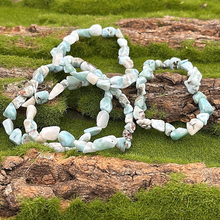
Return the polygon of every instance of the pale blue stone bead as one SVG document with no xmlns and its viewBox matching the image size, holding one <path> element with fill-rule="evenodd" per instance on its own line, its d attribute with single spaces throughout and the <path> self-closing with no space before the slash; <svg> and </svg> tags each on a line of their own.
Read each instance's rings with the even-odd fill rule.
<svg viewBox="0 0 220 220">
<path fill-rule="evenodd" d="M 93 136 L 101 132 L 102 128 L 100 127 L 99 127 L 95 126 L 97 127 L 92 127 L 84 130 L 84 133 L 90 133 L 91 135 L 92 136 Z"/>
<path fill-rule="evenodd" d="M 112 27 L 107 27 L 103 29 L 102 30 L 102 37 L 114 37 L 116 32 L 116 29 Z"/>
<path fill-rule="evenodd" d="M 35 139 L 39 136 L 39 132 L 35 129 L 33 130 L 31 130 L 28 134 L 31 141 L 35 141 Z"/>
<path fill-rule="evenodd" d="M 113 139 L 107 136 L 107 137 L 100 138 L 95 140 L 93 143 L 93 144 L 92 148 L 98 151 L 99 150 L 103 150 L 115 147 L 116 144 L 113 140 Z"/>
<path fill-rule="evenodd" d="M 186 86 L 189 93 L 194 94 L 198 92 L 199 88 L 199 86 L 192 84 L 188 81 L 188 80 L 184 82 L 185 86 Z"/>
<path fill-rule="evenodd" d="M 149 80 L 154 78 L 153 70 L 150 68 L 148 67 L 144 69 L 143 70 L 140 74 L 139 76 L 143 76 L 148 80 Z"/>
<path fill-rule="evenodd" d="M 120 29 L 118 27 L 116 30 L 116 35 L 115 33 L 116 37 L 120 38 L 124 38 L 124 37 Z"/>
<path fill-rule="evenodd" d="M 9 137 L 9 138 L 14 144 L 19 145 L 21 144 L 22 133 L 20 129 L 18 128 L 17 128 L 14 130 L 13 131 Z"/>
<path fill-rule="evenodd" d="M 130 57 L 128 56 L 119 56 L 118 59 L 119 64 L 123 65 L 124 60 L 130 60 Z"/>
<path fill-rule="evenodd" d="M 35 93 L 35 99 L 37 104 L 43 104 L 47 102 L 49 97 L 49 92 L 47 91 L 43 91 Z"/>
<path fill-rule="evenodd" d="M 80 88 L 82 85 L 82 81 L 79 80 L 72 76 L 67 76 L 66 78 L 68 82 L 68 87 L 66 87 L 70 90 L 74 90 Z"/>
<path fill-rule="evenodd" d="M 117 41 L 117 42 L 120 47 L 127 46 L 128 43 L 126 39 L 122 38 L 119 38 Z"/>
<path fill-rule="evenodd" d="M 75 137 L 73 135 L 66 131 L 61 131 L 58 136 L 58 140 L 60 144 L 64 147 L 74 147 L 74 145 Z"/>
<path fill-rule="evenodd" d="M 109 97 L 111 100 L 113 97 L 113 96 L 111 92 L 109 91 L 105 91 L 104 97 Z"/>
<path fill-rule="evenodd" d="M 147 105 L 146 107 L 145 100 L 146 100 L 145 96 L 141 95 L 135 100 L 134 106 L 138 106 L 140 108 L 144 111 L 148 110 L 147 109 Z"/>
<path fill-rule="evenodd" d="M 170 59 L 170 65 L 169 66 L 171 70 L 178 69 L 179 69 L 179 65 L 178 64 L 181 60 L 178 58 L 174 57 Z"/>
<path fill-rule="evenodd" d="M 89 71 L 84 71 L 80 72 L 76 73 L 78 72 L 71 72 L 70 74 L 77 79 L 83 81 L 87 81 L 86 78 L 89 73 Z"/>
<path fill-rule="evenodd" d="M 14 128 L 14 125 L 11 119 L 9 118 L 8 118 L 2 122 L 3 125 L 6 133 L 9 135 L 13 132 Z"/>
<path fill-rule="evenodd" d="M 175 130 L 175 127 L 172 125 L 168 123 L 166 123 L 165 126 L 165 134 L 168 136 L 170 136 L 170 133 Z"/>
<path fill-rule="evenodd" d="M 156 60 L 155 63 L 155 67 L 156 69 L 162 67 L 162 61 L 160 60 Z"/>
<path fill-rule="evenodd" d="M 188 130 L 184 128 L 179 128 L 175 129 L 175 130 L 171 132 L 170 136 L 173 140 L 177 140 L 188 134 Z"/>
<path fill-rule="evenodd" d="M 108 91 L 110 88 L 110 80 L 106 79 L 108 80 L 103 80 L 99 79 L 97 82 L 96 86 L 104 90 L 104 91 Z"/>
<path fill-rule="evenodd" d="M 132 74 L 137 78 L 139 75 L 139 71 L 136 69 L 126 69 L 125 72 L 125 74 Z"/>
<path fill-rule="evenodd" d="M 55 66 L 54 70 L 52 71 L 55 73 L 56 73 L 60 72 L 64 70 L 64 67 L 62 66 Z"/>
<path fill-rule="evenodd" d="M 203 98 L 207 99 L 206 98 L 206 97 L 202 92 L 198 91 L 197 93 L 193 95 L 193 99 L 196 104 L 198 104 L 200 99 Z"/>
<path fill-rule="evenodd" d="M 136 89 L 138 89 L 140 84 L 145 84 L 147 81 L 145 77 L 143 76 L 139 76 L 136 82 Z"/>
<path fill-rule="evenodd" d="M 49 71 L 50 72 L 54 71 L 55 67 L 55 65 L 53 64 L 47 64 L 49 65 L 45 65 L 48 67 Z"/>
<path fill-rule="evenodd" d="M 143 65 L 146 66 L 144 65 L 149 65 L 152 70 L 155 71 L 156 67 L 156 64 L 154 60 L 148 60 L 146 61 L 145 61 Z"/>
<path fill-rule="evenodd" d="M 62 50 L 63 54 L 63 56 L 65 56 L 67 51 L 65 46 L 61 43 L 60 46 L 59 44 L 57 48 Z"/>
<path fill-rule="evenodd" d="M 24 133 L 21 139 L 21 144 L 23 145 L 27 143 L 34 141 L 30 139 L 28 134 L 25 133 L 25 135 Z"/>
<path fill-rule="evenodd" d="M 129 54 L 130 48 L 128 46 L 124 46 L 120 48 L 118 52 L 118 56 L 129 56 Z"/>
<path fill-rule="evenodd" d="M 116 147 L 122 151 L 123 152 L 125 152 L 125 149 L 129 149 L 131 146 L 131 142 L 126 139 L 127 138 L 122 137 L 121 138 L 117 138 L 117 142 Z"/>
<path fill-rule="evenodd" d="M 202 121 L 204 125 L 207 125 L 207 122 L 209 118 L 209 114 L 207 113 L 201 113 L 197 115 L 196 118 Z"/>
<path fill-rule="evenodd" d="M 112 104 L 111 98 L 107 97 L 104 97 L 100 102 L 100 109 L 103 110 L 108 111 L 106 112 L 110 113 L 113 107 Z"/>
<path fill-rule="evenodd" d="M 166 59 L 162 65 L 163 68 L 169 68 L 170 64 L 170 59 L 167 59 L 167 61 Z"/>
<path fill-rule="evenodd" d="M 76 70 L 70 63 L 66 62 L 65 61 L 64 68 L 64 72 L 66 73 L 70 73 L 72 75 L 73 72 L 76 72 Z"/>
<path fill-rule="evenodd" d="M 39 85 L 40 84 L 44 81 L 44 77 L 43 72 L 40 67 L 39 69 L 38 67 L 38 69 L 34 71 L 32 79 L 38 81 Z"/>
<path fill-rule="evenodd" d="M 129 104 L 127 104 L 124 109 L 124 115 L 126 115 L 133 112 L 133 107 Z"/>
<path fill-rule="evenodd" d="M 6 108 L 3 114 L 3 116 L 6 116 L 4 117 L 9 118 L 13 120 L 17 120 L 16 119 L 17 114 L 16 109 L 13 103 L 11 102 Z"/>
<path fill-rule="evenodd" d="M 64 66 L 66 62 L 70 63 L 66 57 L 64 57 L 60 59 L 60 61 L 59 65 L 64 67 Z"/>
<path fill-rule="evenodd" d="M 26 133 L 28 133 L 32 131 L 33 130 L 37 130 L 37 125 L 35 121 L 30 119 L 25 119 L 24 121 L 24 125 Z"/>
<path fill-rule="evenodd" d="M 64 42 L 60 43 L 58 47 L 56 47 L 64 51 L 69 52 L 70 52 L 71 46 L 70 48 L 70 44 L 66 41 L 62 41 Z M 65 55 L 64 54 L 64 56 L 65 56 Z"/>
<path fill-rule="evenodd" d="M 199 105 L 200 113 L 209 113 L 207 114 L 212 115 L 214 111 L 214 109 L 211 105 L 205 98 L 201 98 L 199 101 Z"/>
<path fill-rule="evenodd" d="M 179 63 L 179 68 L 180 68 L 188 72 L 189 70 L 193 69 L 193 67 L 192 63 L 187 60 L 189 59 L 181 61 Z"/>
<path fill-rule="evenodd" d="M 111 88 L 122 88 L 123 86 L 123 78 L 120 76 L 115 76 L 111 78 L 110 79 Z"/>
<path fill-rule="evenodd" d="M 191 74 L 189 78 L 188 77 L 188 82 L 191 84 L 198 86 L 200 86 L 200 82 L 202 78 L 202 74 L 200 72 L 197 68 L 198 67 L 194 67 L 190 72 L 191 72 Z"/>
<path fill-rule="evenodd" d="M 83 150 L 85 146 L 87 143 L 88 142 L 77 140 L 76 141 L 75 139 L 74 144 L 76 148 L 77 150 L 78 148 L 78 150 L 83 152 Z"/>
<path fill-rule="evenodd" d="M 122 93 L 122 91 L 120 89 L 116 88 L 111 88 L 110 91 L 112 94 L 114 96 L 118 99 Z"/>
<path fill-rule="evenodd" d="M 52 57 L 57 54 L 62 53 L 63 55 L 63 51 L 61 49 L 57 48 L 53 48 L 50 52 L 50 53 L 52 56 Z"/>
<path fill-rule="evenodd" d="M 97 69 L 93 72 L 96 76 L 100 77 L 104 76 L 103 75 L 102 71 L 99 69 Z"/>
<path fill-rule="evenodd" d="M 78 29 L 76 30 L 79 36 L 82 37 L 91 38 L 91 34 L 89 33 L 89 29 Z"/>
</svg>

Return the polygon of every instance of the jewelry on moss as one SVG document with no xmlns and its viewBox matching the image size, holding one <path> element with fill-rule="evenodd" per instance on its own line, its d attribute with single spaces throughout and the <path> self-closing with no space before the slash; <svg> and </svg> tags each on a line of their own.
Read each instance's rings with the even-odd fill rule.
<svg viewBox="0 0 220 220">
<path fill-rule="evenodd" d="M 178 58 L 173 57 L 163 63 L 159 60 L 148 60 L 144 62 L 142 71 L 139 75 L 139 71 L 133 68 L 133 62 L 129 56 L 129 48 L 126 40 L 120 30 L 110 27 L 102 28 L 100 25 L 96 24 L 87 29 L 78 29 L 71 32 L 71 34 L 63 38 L 63 42 L 50 52 L 53 58 L 52 64 L 44 65 L 34 71 L 32 80 L 30 80 L 30 85 L 19 92 L 19 96 L 17 97 L 8 105 L 3 114 L 7 119 L 3 121 L 3 126 L 11 141 L 17 145 L 24 144 L 30 142 L 38 142 L 46 144 L 57 152 L 62 152 L 72 149 L 76 149 L 85 153 L 94 152 L 115 147 L 119 148 L 123 152 L 131 147 L 132 134 L 135 130 L 136 126 L 132 119 L 134 118 L 139 126 L 145 129 L 153 128 L 163 132 L 174 140 L 177 140 L 187 134 L 193 135 L 201 129 L 207 122 L 214 109 L 207 100 L 205 95 L 199 91 L 200 82 L 203 77 L 196 67 L 193 67 L 192 63 L 187 60 L 182 61 Z M 148 109 L 145 102 L 145 83 L 149 80 L 154 78 L 153 70 L 160 68 L 181 69 L 187 70 L 189 78 L 185 83 L 188 90 L 193 96 L 194 102 L 199 105 L 200 113 L 186 125 L 188 129 L 182 128 L 175 129 L 174 126 L 161 120 L 153 119 L 147 119 L 144 112 Z M 60 127 L 56 126 L 44 127 L 39 134 L 37 130 L 37 125 L 34 119 L 37 112 L 35 104 L 43 104 L 50 100 L 54 99 L 66 89 L 73 90 L 90 84 L 95 85 L 99 88 L 105 91 L 104 96 L 100 102 L 100 111 L 97 116 L 96 121 L 96 126 L 84 130 L 84 133 L 77 141 L 74 136 L 67 131 L 60 131 Z M 78 41 L 80 37 L 84 37 L 91 38 L 91 36 L 101 36 L 105 38 L 117 36 L 117 42 L 120 48 L 118 52 L 118 62 L 125 67 L 125 74 L 122 76 L 116 76 L 109 78 L 93 65 L 80 58 L 70 56 L 65 54 L 71 50 L 71 45 Z M 112 102 L 113 96 L 118 99 L 120 104 L 124 108 L 125 122 L 124 130 L 121 137 L 117 138 L 113 135 L 106 136 L 95 140 L 94 142 L 90 142 L 91 137 L 101 132 L 101 130 L 107 127 L 109 119 L 109 115 L 113 107 Z M 55 85 L 51 92 L 45 91 L 37 92 L 38 85 L 43 82 L 48 73 L 53 71 L 54 73 L 62 71 L 66 73 L 70 73 L 70 76 Z M 20 106 L 27 108 L 26 113 L 26 118 L 24 121 L 25 134 L 22 135 L 22 131 L 18 128 L 14 129 L 12 120 L 16 120 L 17 110 Z M 137 96 L 134 103 L 134 109 L 131 105 L 126 95 L 122 93 L 121 89 L 126 88 L 136 82 Z M 54 141 L 58 139 L 58 142 L 47 143 L 47 141 Z M 82 72 L 77 72 L 75 68 L 80 68 Z"/>
</svg>

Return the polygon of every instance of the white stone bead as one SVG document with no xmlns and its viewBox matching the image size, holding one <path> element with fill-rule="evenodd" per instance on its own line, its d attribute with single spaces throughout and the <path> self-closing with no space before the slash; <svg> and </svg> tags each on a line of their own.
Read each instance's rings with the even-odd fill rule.
<svg viewBox="0 0 220 220">
<path fill-rule="evenodd" d="M 127 40 L 122 38 L 120 38 L 117 40 L 117 44 L 118 43 L 120 47 L 127 46 Z"/>
<path fill-rule="evenodd" d="M 203 126 L 203 122 L 200 120 L 196 118 L 192 118 L 190 122 L 187 122 L 187 129 L 189 134 L 192 135 L 193 135 L 200 130 Z"/>
<path fill-rule="evenodd" d="M 47 140 L 43 138 L 41 134 L 41 132 L 35 139 L 36 142 L 41 143 L 45 143 L 46 141 Z"/>
<path fill-rule="evenodd" d="M 87 71 L 94 72 L 97 68 L 91 64 L 85 61 L 81 63 L 80 67 L 82 71 Z"/>
<path fill-rule="evenodd" d="M 83 150 L 83 153 L 90 153 L 98 151 L 97 150 L 92 148 L 93 144 L 92 142 L 88 142 L 88 144 L 87 142 Z"/>
<path fill-rule="evenodd" d="M 12 102 L 14 105 L 16 109 L 20 108 L 20 106 L 22 106 L 25 102 L 27 98 L 20 95 L 18 96 L 14 99 L 13 98 Z"/>
<path fill-rule="evenodd" d="M 93 85 L 95 85 L 97 82 L 99 78 L 99 77 L 91 72 L 87 75 L 86 80 L 87 80 Z"/>
<path fill-rule="evenodd" d="M 14 125 L 11 119 L 9 118 L 5 120 L 2 122 L 2 123 L 4 127 L 5 131 L 8 135 L 12 135 L 10 134 L 12 133 L 14 129 Z"/>
<path fill-rule="evenodd" d="M 41 132 L 40 133 L 45 140 L 49 140 L 53 141 L 57 139 L 58 136 L 60 131 L 60 127 L 56 126 L 49 126 L 51 127 L 47 127 L 43 128 Z"/>
<path fill-rule="evenodd" d="M 153 128 L 162 132 L 166 131 L 165 130 L 165 122 L 162 120 L 151 119 L 152 124 L 151 125 Z"/>
<path fill-rule="evenodd" d="M 25 119 L 24 122 L 24 126 L 26 134 L 27 133 L 31 132 L 33 130 L 37 130 L 37 126 L 36 122 L 30 119 Z"/>
<path fill-rule="evenodd" d="M 70 35 L 73 35 L 76 39 L 77 42 L 79 40 L 79 36 L 76 30 L 75 30 L 73 31 L 72 31 Z"/>
<path fill-rule="evenodd" d="M 149 119 L 143 118 L 145 119 L 139 120 L 136 121 L 139 126 L 145 129 L 150 129 L 151 127 L 151 120 Z"/>
<path fill-rule="evenodd" d="M 108 124 L 109 118 L 109 113 L 107 111 L 103 110 L 99 112 L 97 116 L 97 126 L 102 128 L 106 128 Z"/>
<path fill-rule="evenodd" d="M 89 32 L 91 36 L 100 36 L 102 33 L 102 27 L 98 24 L 94 24 L 96 25 L 92 25 L 89 29 Z"/>
<path fill-rule="evenodd" d="M 143 110 L 137 106 L 134 107 L 133 115 L 136 120 L 143 119 L 145 118 L 145 114 Z"/>
<path fill-rule="evenodd" d="M 79 139 L 79 141 L 89 142 L 91 138 L 91 134 L 90 133 L 86 133 L 82 135 Z"/>
<path fill-rule="evenodd" d="M 77 40 L 77 38 L 73 35 L 68 35 L 62 39 L 67 42 L 71 45 L 75 43 Z"/>
<path fill-rule="evenodd" d="M 47 99 L 51 100 L 57 96 L 64 91 L 64 87 L 61 83 L 57 83 L 50 93 L 49 96 L 49 98 Z"/>
<path fill-rule="evenodd" d="M 36 93 L 38 86 L 39 82 L 38 84 L 38 81 L 32 79 L 31 81 L 30 79 L 30 82 L 34 89 L 34 93 Z"/>
<path fill-rule="evenodd" d="M 69 84 L 67 80 L 65 79 L 61 81 L 60 84 L 62 84 L 65 90 L 67 88 Z"/>
<path fill-rule="evenodd" d="M 22 103 L 22 107 L 28 107 L 30 105 L 35 105 L 35 99 L 33 95 L 31 98 L 27 100 L 23 105 Z"/>
<path fill-rule="evenodd" d="M 56 153 L 65 152 L 65 148 L 59 143 L 58 142 L 55 142 L 51 143 L 45 143 L 44 145 L 49 147 L 53 149 Z"/>
<path fill-rule="evenodd" d="M 135 133 L 134 132 L 136 128 L 135 123 L 134 122 L 130 122 L 128 123 L 123 127 L 131 133 Z"/>
<path fill-rule="evenodd" d="M 117 38 L 124 38 L 124 37 L 120 29 L 118 27 L 116 30 L 116 34 L 115 34 Z"/>
<path fill-rule="evenodd" d="M 134 114 L 130 113 L 126 115 L 125 118 L 125 123 L 133 122 L 133 115 Z"/>
<path fill-rule="evenodd" d="M 29 97 L 33 96 L 34 92 L 34 90 L 33 86 L 29 86 L 25 88 L 19 92 L 19 94 L 25 97 Z"/>
<path fill-rule="evenodd" d="M 63 58 L 63 53 L 57 53 L 59 54 L 55 54 L 53 57 L 52 63 L 56 66 L 60 66 L 59 65 L 61 58 Z"/>
<path fill-rule="evenodd" d="M 37 112 L 37 110 L 35 106 L 33 105 L 28 105 L 26 112 L 26 118 L 32 120 L 33 120 Z"/>
<path fill-rule="evenodd" d="M 49 68 L 46 66 L 41 66 L 41 67 L 43 74 L 44 78 L 48 75 L 49 71 Z"/>
</svg>

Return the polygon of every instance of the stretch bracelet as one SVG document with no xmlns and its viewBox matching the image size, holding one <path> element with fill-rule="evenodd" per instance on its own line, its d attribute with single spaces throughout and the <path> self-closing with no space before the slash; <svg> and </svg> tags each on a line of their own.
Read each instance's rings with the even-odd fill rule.
<svg viewBox="0 0 220 220">
<path fill-rule="evenodd" d="M 64 38 L 61 44 L 51 50 L 51 54 L 53 58 L 52 63 L 41 67 L 34 71 L 32 79 L 27 87 L 20 91 L 18 96 L 8 105 L 3 114 L 7 119 L 3 121 L 3 125 L 11 141 L 17 145 L 24 144 L 30 142 L 38 142 L 46 144 L 57 152 L 61 152 L 72 149 L 76 149 L 85 153 L 93 152 L 116 147 L 123 151 L 131 147 L 132 134 L 135 130 L 136 126 L 132 119 L 134 118 L 139 126 L 145 129 L 153 128 L 163 132 L 174 140 L 177 140 L 187 134 L 193 135 L 203 127 L 207 122 L 214 109 L 207 100 L 205 95 L 199 91 L 200 82 L 202 78 L 201 72 L 187 60 L 182 61 L 178 58 L 172 58 L 163 63 L 159 60 L 148 60 L 143 63 L 143 71 L 139 74 L 138 70 L 133 68 L 133 62 L 129 56 L 129 48 L 126 40 L 120 30 L 110 27 L 102 28 L 100 25 L 96 24 L 87 29 L 79 29 L 75 30 L 69 35 Z M 187 128 L 175 128 L 174 126 L 161 120 L 151 119 L 146 119 L 144 113 L 147 109 L 145 102 L 145 83 L 149 80 L 154 78 L 153 71 L 160 67 L 174 69 L 183 69 L 187 71 L 189 76 L 188 80 L 184 82 L 188 90 L 193 96 L 194 102 L 199 105 L 200 113 L 193 119 L 187 123 Z M 95 85 L 99 88 L 105 91 L 104 96 L 100 102 L 100 111 L 97 116 L 95 127 L 84 129 L 84 133 L 77 141 L 74 136 L 67 131 L 60 131 L 60 127 L 56 126 L 51 126 L 43 128 L 39 133 L 37 130 L 37 125 L 34 119 L 37 112 L 35 104 L 43 104 L 61 94 L 65 89 L 74 90 L 91 84 Z M 114 37 L 118 37 L 117 42 L 120 48 L 118 52 L 118 62 L 126 68 L 124 76 L 116 76 L 109 78 L 93 65 L 80 58 L 70 56 L 65 54 L 71 50 L 71 45 L 78 41 L 80 36 L 90 38 L 91 36 Z M 113 135 L 103 137 L 90 142 L 91 137 L 101 132 L 101 130 L 107 127 L 109 119 L 109 114 L 113 108 L 112 103 L 113 96 L 118 99 L 120 104 L 124 108 L 125 122 L 124 130 L 121 137 L 117 138 Z M 51 92 L 45 91 L 37 92 L 38 85 L 42 83 L 49 72 L 58 72 L 63 71 L 71 75 L 55 85 Z M 25 134 L 22 135 L 22 131 L 18 128 L 14 129 L 12 120 L 16 120 L 17 110 L 20 106 L 27 108 L 26 113 L 26 118 L 24 121 Z M 126 95 L 122 93 L 121 89 L 126 88 L 136 82 L 137 96 L 134 103 L 134 109 L 131 105 Z M 54 141 L 58 139 L 58 142 L 47 143 L 47 141 Z M 82 72 L 77 72 L 75 68 L 80 68 Z"/>
</svg>

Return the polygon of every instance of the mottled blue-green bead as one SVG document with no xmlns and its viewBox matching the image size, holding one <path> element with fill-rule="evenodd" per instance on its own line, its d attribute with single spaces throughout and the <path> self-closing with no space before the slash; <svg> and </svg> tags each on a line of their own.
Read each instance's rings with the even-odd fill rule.
<svg viewBox="0 0 220 220">
<path fill-rule="evenodd" d="M 110 97 L 104 97 L 100 102 L 100 109 L 103 110 L 108 111 L 106 112 L 110 113 L 113 107 L 112 102 Z"/>
<path fill-rule="evenodd" d="M 170 59 L 170 66 L 169 66 L 171 70 L 178 69 L 179 69 L 179 65 L 178 64 L 181 60 L 178 58 L 174 57 Z"/>
<path fill-rule="evenodd" d="M 49 92 L 47 91 L 43 91 L 35 93 L 35 99 L 37 104 L 43 104 L 47 102 L 49 97 Z"/>
<path fill-rule="evenodd" d="M 90 35 L 89 29 L 78 29 L 76 30 L 79 36 L 82 37 L 91 38 L 91 33 Z"/>
<path fill-rule="evenodd" d="M 88 142 L 77 140 L 76 141 L 75 139 L 74 144 L 76 148 L 77 150 L 78 148 L 78 150 L 83 152 L 83 150 L 85 146 L 87 143 Z"/>
<path fill-rule="evenodd" d="M 125 152 L 125 149 L 129 149 L 131 146 L 131 142 L 126 139 L 127 138 L 122 137 L 121 138 L 117 138 L 117 142 L 116 147 L 118 148 L 123 152 Z"/>
<path fill-rule="evenodd" d="M 70 74 L 77 79 L 81 81 L 87 81 L 86 78 L 89 73 L 89 71 L 84 71 L 80 72 L 76 73 L 78 72 L 71 72 Z"/>
<path fill-rule="evenodd" d="M 111 100 L 113 97 L 112 93 L 108 90 L 109 91 L 105 91 L 104 97 L 109 97 Z"/>
<path fill-rule="evenodd" d="M 145 96 L 141 95 L 137 97 L 135 101 L 134 106 L 138 106 L 140 108 L 144 111 L 146 111 L 147 108 L 145 102 L 146 99 Z"/>
<path fill-rule="evenodd" d="M 14 144 L 19 145 L 21 144 L 22 133 L 20 129 L 18 128 L 17 128 L 14 130 L 13 131 L 9 137 L 9 138 Z"/>
<path fill-rule="evenodd" d="M 50 53 L 52 56 L 52 57 L 57 54 L 62 53 L 63 55 L 63 50 L 62 50 L 58 48 L 53 48 L 50 52 Z"/>
<path fill-rule="evenodd" d="M 38 68 L 38 69 L 34 71 L 32 79 L 38 81 L 39 85 L 40 84 L 44 81 L 44 76 L 43 72 L 41 68 Z"/>
<path fill-rule="evenodd" d="M 110 78 L 111 88 L 122 88 L 123 86 L 123 78 L 120 76 L 113 76 L 115 77 Z"/>
<path fill-rule="evenodd" d="M 53 64 L 47 64 L 49 65 L 45 65 L 48 67 L 49 71 L 50 72 L 54 71 L 55 67 L 55 65 Z"/>
<path fill-rule="evenodd" d="M 201 98 L 199 101 L 199 105 L 200 113 L 209 113 L 207 114 L 212 115 L 214 111 L 214 109 L 211 105 L 205 98 Z"/>
<path fill-rule="evenodd" d="M 33 142 L 33 139 L 32 141 L 27 133 L 23 134 L 23 135 L 21 139 L 21 144 L 23 145 L 30 142 Z"/>
<path fill-rule="evenodd" d="M 111 137 L 111 136 L 107 136 L 107 137 L 100 138 L 95 140 L 93 143 L 93 144 L 92 148 L 98 151 L 99 150 L 103 150 L 111 148 L 113 148 L 116 144 L 117 139 L 113 136 L 114 138 L 113 140 Z M 116 140 L 115 142 L 114 139 L 116 139 Z"/>
<path fill-rule="evenodd" d="M 180 61 L 178 65 L 179 65 L 179 69 L 180 68 L 188 72 L 188 71 L 192 69 L 193 67 L 192 63 L 187 60 L 189 59 L 181 61 Z"/>
<path fill-rule="evenodd" d="M 139 71 L 136 69 L 126 69 L 125 72 L 125 74 L 132 74 L 137 78 L 139 75 Z"/>
<path fill-rule="evenodd" d="M 207 125 L 207 122 L 209 118 L 209 114 L 207 113 L 201 113 L 197 115 L 196 118 L 202 121 L 204 125 Z"/>
<path fill-rule="evenodd" d="M 74 145 L 75 137 L 73 135 L 66 131 L 61 131 L 58 136 L 58 140 L 63 147 L 74 147 Z"/>
<path fill-rule="evenodd" d="M 66 41 L 64 41 L 61 43 L 60 44 L 57 48 L 64 50 L 62 51 L 70 52 L 71 46 L 70 48 L 70 44 Z M 65 55 L 64 54 L 64 56 L 65 56 Z"/>
<path fill-rule="evenodd" d="M 130 48 L 128 46 L 124 46 L 120 48 L 118 52 L 118 56 L 129 56 L 129 54 Z"/>
<path fill-rule="evenodd" d="M 149 65 L 152 70 L 154 71 L 156 68 L 156 64 L 154 60 L 148 60 L 146 61 L 145 61 L 143 65 L 146 66 L 144 65 Z"/>
<path fill-rule="evenodd" d="M 122 93 L 122 91 L 120 89 L 116 88 L 111 88 L 110 91 L 112 94 L 114 96 L 118 99 Z"/>
<path fill-rule="evenodd" d="M 99 77 L 102 77 L 103 75 L 102 71 L 100 69 L 96 69 L 93 73 Z"/>
<path fill-rule="evenodd" d="M 90 133 L 91 135 L 92 136 L 93 136 L 101 132 L 102 128 L 95 126 L 97 127 L 92 127 L 84 130 L 84 133 Z"/>
<path fill-rule="evenodd" d="M 143 76 L 144 77 L 148 80 L 155 78 L 154 77 L 153 70 L 149 67 L 147 67 L 143 69 L 139 76 Z"/>
<path fill-rule="evenodd" d="M 97 82 L 96 86 L 104 90 L 104 91 L 108 91 L 110 89 L 111 83 L 110 85 L 110 80 L 109 79 L 103 80 L 99 79 Z"/>
<path fill-rule="evenodd" d="M 3 114 L 3 116 L 7 117 L 5 118 L 11 118 L 9 119 L 15 120 L 17 115 L 17 112 L 15 107 L 13 103 L 10 103 L 6 108 Z"/>
<path fill-rule="evenodd" d="M 82 81 L 79 80 L 72 76 L 67 76 L 66 78 L 68 82 L 68 87 L 66 87 L 70 90 L 74 90 L 80 88 L 82 85 Z"/>
<path fill-rule="evenodd" d="M 188 134 L 188 133 L 187 129 L 183 128 L 179 128 L 175 129 L 175 130 L 171 132 L 170 136 L 173 140 L 177 140 Z"/>
<path fill-rule="evenodd" d="M 124 109 L 124 115 L 126 115 L 133 112 L 133 107 L 129 104 L 127 104 Z"/>
<path fill-rule="evenodd" d="M 107 27 L 103 29 L 102 30 L 102 37 L 114 37 L 116 32 L 116 29 L 112 27 Z"/>
<path fill-rule="evenodd" d="M 136 82 L 136 89 L 139 89 L 139 85 L 141 84 L 145 84 L 147 81 L 145 77 L 143 76 L 139 76 Z"/>
<path fill-rule="evenodd" d="M 206 97 L 202 92 L 198 91 L 197 93 L 193 95 L 193 99 L 196 104 L 198 104 L 200 99 L 203 98 L 207 99 L 206 98 Z"/>
<path fill-rule="evenodd" d="M 64 68 L 64 72 L 66 73 L 70 73 L 76 72 L 76 70 L 70 63 L 66 62 L 65 61 Z M 72 75 L 73 74 L 71 74 L 71 75 Z"/>
<path fill-rule="evenodd" d="M 55 66 L 54 70 L 52 71 L 55 73 L 60 72 L 64 70 L 64 67 L 62 66 Z"/>
</svg>

